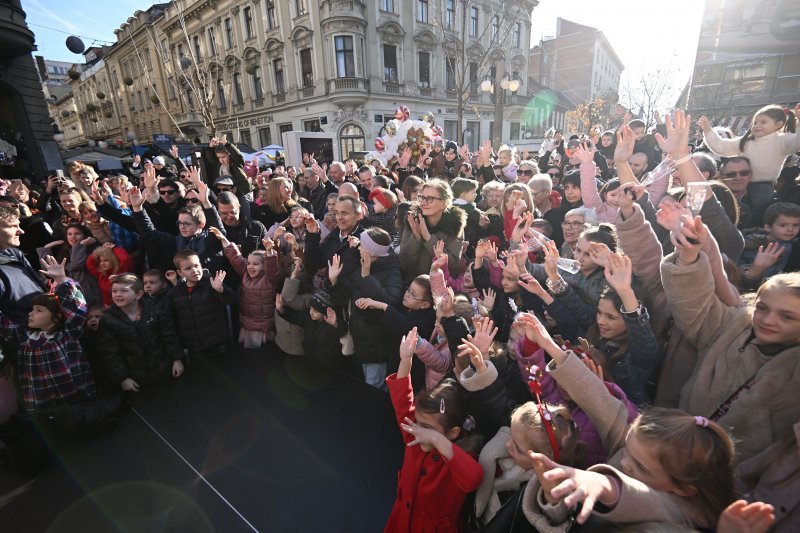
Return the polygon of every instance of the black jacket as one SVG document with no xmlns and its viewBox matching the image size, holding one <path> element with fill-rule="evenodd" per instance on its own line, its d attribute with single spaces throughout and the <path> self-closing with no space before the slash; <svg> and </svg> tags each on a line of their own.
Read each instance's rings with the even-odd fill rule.
<svg viewBox="0 0 800 533">
<path fill-rule="evenodd" d="M 277 313 L 283 318 L 293 324 L 303 326 L 303 339 L 302 343 L 304 355 L 313 363 L 326 368 L 334 369 L 339 367 L 343 361 L 340 339 L 347 331 L 347 323 L 340 318 L 335 329 L 323 320 L 312 320 L 308 311 L 300 311 L 285 307 L 283 312 Z"/>
<path fill-rule="evenodd" d="M 338 227 L 325 237 L 325 241 L 320 241 L 321 233 L 307 233 L 305 244 L 305 264 L 308 272 L 314 272 L 321 268 L 325 268 L 334 255 L 338 254 L 343 264 L 343 269 L 340 279 L 347 279 L 355 272 L 360 270 L 360 254 L 357 249 L 351 248 L 346 239 L 342 240 L 340 236 L 340 231 Z M 364 229 L 360 221 L 350 234 L 358 237 Z"/>
<path fill-rule="evenodd" d="M 330 292 L 337 304 L 343 307 L 347 306 L 348 300 L 352 301 L 349 324 L 355 347 L 355 357 L 359 363 L 377 363 L 386 362 L 391 351 L 397 349 L 390 330 L 382 323 L 383 311 L 371 309 L 363 310 L 356 307 L 354 303 L 358 298 L 369 298 L 395 306 L 400 305 L 403 293 L 402 279 L 398 257 L 391 251 L 388 256 L 374 259 L 371 266 L 370 275 L 363 278 L 359 269 L 348 277 L 341 277 L 335 286 L 330 287 Z"/>
<path fill-rule="evenodd" d="M 266 237 L 267 233 L 265 226 L 260 222 L 256 220 L 252 220 L 240 214 L 239 224 L 235 226 L 224 226 L 226 238 L 239 246 L 242 256 L 246 258 L 250 253 L 262 247 L 261 241 Z"/>
<path fill-rule="evenodd" d="M 145 202 L 144 207 L 153 224 L 157 230 L 174 235 L 178 234 L 177 222 L 179 209 L 185 205 L 183 198 L 178 198 L 175 206 L 169 206 L 160 198 L 157 203 L 152 204 Z"/>
<path fill-rule="evenodd" d="M 236 303 L 236 296 L 233 290 L 225 285 L 223 293 L 218 293 L 211 286 L 209 273 L 205 273 L 199 283 L 189 291 L 185 281 L 180 282 L 172 291 L 171 305 L 174 319 L 182 345 L 189 350 L 200 350 L 228 344 L 229 339 L 227 311 L 225 305 Z"/>
<path fill-rule="evenodd" d="M 183 353 L 171 315 L 165 312 L 153 301 L 142 298 L 141 317 L 136 323 L 117 307 L 112 305 L 102 317 L 98 334 L 104 369 L 113 382 L 119 384 L 124 380 L 130 378 L 141 384 L 155 381 L 168 375 L 173 361 L 182 359 Z"/>
<path fill-rule="evenodd" d="M 241 153 L 236 146 L 228 142 L 224 146 L 229 155 L 229 169 L 230 175 L 239 194 L 248 194 L 252 189 L 251 185 L 244 171 L 244 166 L 245 162 Z M 210 187 L 220 175 L 220 165 L 215 153 L 215 149 L 210 147 L 203 147 L 202 152 L 208 171 L 206 181 Z"/>
<path fill-rule="evenodd" d="M 329 194 L 338 192 L 338 187 L 329 180 L 326 180 L 325 183 L 320 182 L 318 186 L 312 191 L 307 191 L 307 193 L 304 197 L 309 201 L 312 207 L 314 217 L 318 220 L 322 220 L 326 205 L 326 199 Z"/>
</svg>

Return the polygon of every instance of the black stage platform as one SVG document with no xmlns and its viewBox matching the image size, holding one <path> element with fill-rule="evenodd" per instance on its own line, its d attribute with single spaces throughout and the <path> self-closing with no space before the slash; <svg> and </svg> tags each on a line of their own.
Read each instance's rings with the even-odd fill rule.
<svg viewBox="0 0 800 533">
<path fill-rule="evenodd" d="M 34 532 L 177 531 L 196 532 L 369 532 L 382 531 L 395 497 L 396 477 L 402 458 L 402 443 L 388 396 L 346 375 L 310 369 L 302 360 L 271 350 L 235 350 L 215 361 L 196 363 L 178 380 L 156 384 L 140 393 L 133 410 L 125 414 L 117 428 L 100 437 L 57 446 L 60 463 L 33 480 L 13 477 L 7 470 L 0 470 L 0 532 Z"/>
</svg>

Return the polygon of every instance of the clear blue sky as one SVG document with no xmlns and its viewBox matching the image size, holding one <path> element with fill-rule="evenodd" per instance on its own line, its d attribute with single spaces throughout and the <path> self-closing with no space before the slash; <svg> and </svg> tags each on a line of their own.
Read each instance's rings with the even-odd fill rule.
<svg viewBox="0 0 800 533">
<path fill-rule="evenodd" d="M 675 85 L 682 87 L 688 79 L 692 69 L 704 3 L 702 0 L 608 0 L 541 0 L 533 15 L 532 45 L 537 43 L 542 36 L 555 35 L 556 17 L 561 17 L 601 29 L 627 68 L 622 80 L 624 85 L 627 76 L 636 76 L 641 70 L 651 70 L 672 60 L 675 67 Z M 144 10 L 155 3 L 144 0 L 21 0 L 29 24 L 35 35 L 39 53 L 48 59 L 81 62 L 83 57 L 69 52 L 64 43 L 70 32 L 85 37 L 84 42 L 88 46 L 96 39 L 115 41 L 114 31 L 137 10 Z M 410 4 L 413 0 L 401 0 L 401 5 Z"/>
</svg>

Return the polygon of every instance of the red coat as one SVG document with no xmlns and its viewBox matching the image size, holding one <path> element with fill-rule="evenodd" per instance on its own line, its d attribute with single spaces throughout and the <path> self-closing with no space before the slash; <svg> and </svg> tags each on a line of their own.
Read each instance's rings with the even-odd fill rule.
<svg viewBox="0 0 800 533">
<path fill-rule="evenodd" d="M 86 268 L 93 276 L 97 278 L 103 300 L 104 306 L 108 307 L 112 305 L 111 292 L 111 282 L 108 276 L 100 271 L 96 259 L 94 255 L 89 255 L 86 262 Z M 120 267 L 117 274 L 126 273 L 134 273 L 134 264 L 131 257 L 122 246 L 115 246 L 112 250 L 119 261 Z"/>
<path fill-rule="evenodd" d="M 461 531 L 460 514 L 467 494 L 477 489 L 483 477 L 483 470 L 476 460 L 458 446 L 453 444 L 454 456 L 449 461 L 442 457 L 435 448 L 425 454 L 419 445 L 406 446 L 402 468 L 398 477 L 397 497 L 384 532 L 419 532 L 432 533 Z M 386 378 L 398 423 L 402 422 L 405 417 L 414 420 L 413 392 L 410 377 L 399 379 L 394 374 Z M 413 440 L 413 436 L 401 430 L 406 445 Z"/>
</svg>

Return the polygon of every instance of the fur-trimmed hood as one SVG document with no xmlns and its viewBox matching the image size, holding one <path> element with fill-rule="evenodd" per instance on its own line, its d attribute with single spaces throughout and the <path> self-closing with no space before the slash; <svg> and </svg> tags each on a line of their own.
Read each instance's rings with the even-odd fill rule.
<svg viewBox="0 0 800 533">
<path fill-rule="evenodd" d="M 428 225 L 428 229 L 431 234 L 438 233 L 442 233 L 449 236 L 462 237 L 467 221 L 467 215 L 464 210 L 456 206 L 452 206 L 443 212 L 442 217 L 438 225 L 434 227 Z M 409 209 L 409 213 L 415 216 L 419 214 L 421 210 L 419 206 L 415 205 Z M 407 217 L 404 221 L 405 228 L 409 229 Z"/>
</svg>

